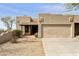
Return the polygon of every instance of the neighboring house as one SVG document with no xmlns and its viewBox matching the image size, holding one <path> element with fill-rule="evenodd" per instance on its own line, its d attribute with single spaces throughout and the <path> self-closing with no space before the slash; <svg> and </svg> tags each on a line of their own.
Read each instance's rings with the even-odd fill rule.
<svg viewBox="0 0 79 59">
<path fill-rule="evenodd" d="M 23 35 L 26 34 L 31 35 L 35 35 L 33 34 L 38 33 L 38 37 L 51 38 L 51 37 L 56 38 L 65 38 L 74 37 L 79 35 L 79 16 L 77 15 L 67 15 L 53 14 L 39 14 L 39 18 L 38 19 L 34 19 L 30 17 L 24 16 L 17 16 L 16 19 L 16 25 L 18 30 L 22 30 L 23 31 Z"/>
</svg>

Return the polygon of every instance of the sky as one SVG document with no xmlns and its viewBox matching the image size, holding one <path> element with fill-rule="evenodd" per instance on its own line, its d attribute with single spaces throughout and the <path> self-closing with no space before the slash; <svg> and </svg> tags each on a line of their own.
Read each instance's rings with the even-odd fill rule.
<svg viewBox="0 0 79 59">
<path fill-rule="evenodd" d="M 5 16 L 14 16 L 12 17 L 27 15 L 25 16 L 30 16 L 34 18 L 38 17 L 38 14 L 41 13 L 46 13 L 59 14 L 79 14 L 79 10 L 75 11 L 67 12 L 65 12 L 65 8 L 63 3 L 0 3 L 0 17 Z M 5 28 L 4 24 L 0 21 L 0 29 L 4 29 Z M 16 28 L 15 24 L 14 23 L 13 28 Z"/>
</svg>

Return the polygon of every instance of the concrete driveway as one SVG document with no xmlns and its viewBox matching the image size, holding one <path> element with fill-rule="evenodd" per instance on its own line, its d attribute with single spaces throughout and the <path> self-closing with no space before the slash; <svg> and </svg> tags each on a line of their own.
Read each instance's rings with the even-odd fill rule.
<svg viewBox="0 0 79 59">
<path fill-rule="evenodd" d="M 45 55 L 50 56 L 78 56 L 79 54 L 79 40 L 74 38 L 42 38 L 43 46 L 45 53 Z"/>
</svg>

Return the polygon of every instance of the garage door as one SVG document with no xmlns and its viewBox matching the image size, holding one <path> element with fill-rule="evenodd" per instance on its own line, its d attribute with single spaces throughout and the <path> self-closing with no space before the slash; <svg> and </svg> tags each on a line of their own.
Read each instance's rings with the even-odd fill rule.
<svg viewBox="0 0 79 59">
<path fill-rule="evenodd" d="M 70 32 L 71 28 L 71 25 L 43 25 L 42 29 L 43 27 L 43 37 L 49 38 L 53 37 L 54 38 L 61 38 L 64 37 L 62 38 L 66 37 L 70 37 L 71 33 L 70 35 L 71 31 Z"/>
</svg>

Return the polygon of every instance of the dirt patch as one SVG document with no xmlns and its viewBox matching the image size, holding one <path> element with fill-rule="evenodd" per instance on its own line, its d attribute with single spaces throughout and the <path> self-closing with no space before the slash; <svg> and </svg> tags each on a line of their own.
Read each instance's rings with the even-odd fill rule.
<svg viewBox="0 0 79 59">
<path fill-rule="evenodd" d="M 19 40 L 18 38 L 18 43 L 14 43 L 8 42 L 4 44 L 0 45 L 0 55 L 7 56 L 44 56 L 43 46 L 42 45 L 42 41 L 39 39 L 31 40 L 29 40 L 33 38 L 27 38 L 29 39 L 25 38 L 20 38 Z"/>
</svg>

